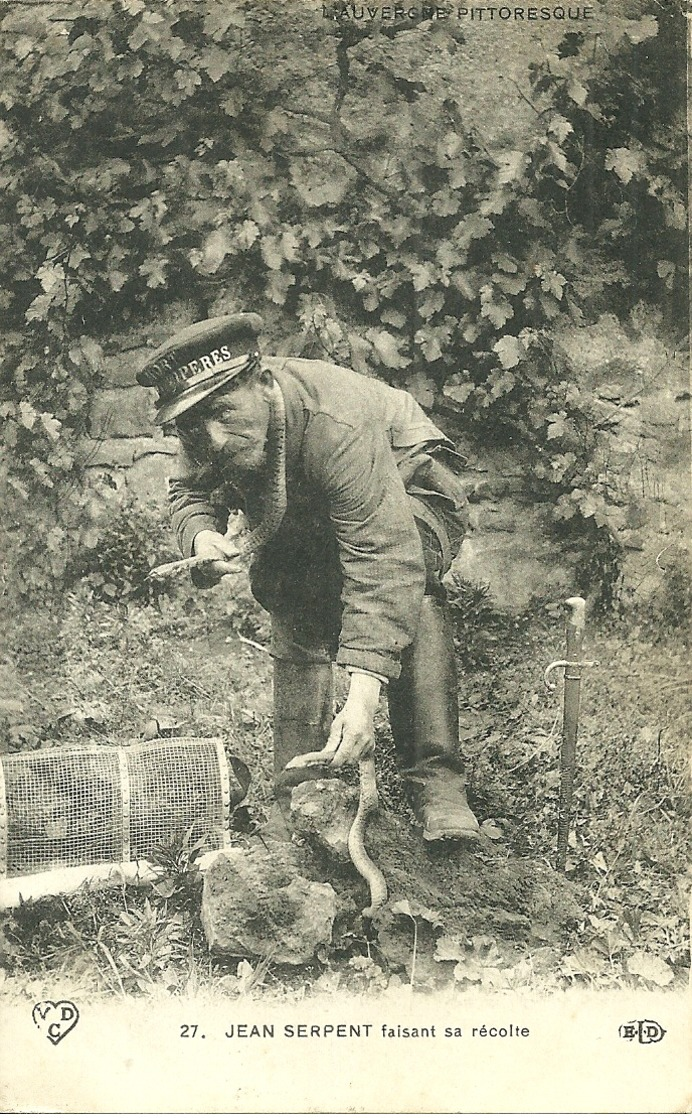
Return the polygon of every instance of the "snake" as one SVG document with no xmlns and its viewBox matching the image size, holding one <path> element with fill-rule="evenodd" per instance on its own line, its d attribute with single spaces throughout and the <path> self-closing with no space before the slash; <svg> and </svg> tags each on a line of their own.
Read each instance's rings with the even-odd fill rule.
<svg viewBox="0 0 692 1118">
<path fill-rule="evenodd" d="M 357 812 L 348 834 L 348 852 L 354 867 L 367 884 L 370 892 L 370 904 L 362 910 L 363 917 L 372 919 L 380 908 L 386 903 L 388 895 L 386 880 L 382 872 L 369 855 L 365 843 L 366 827 L 370 815 L 376 811 L 379 801 L 377 789 L 374 757 L 372 751 L 360 758 L 358 763 L 359 781 L 359 800 Z M 328 763 L 333 759 L 335 752 L 334 747 L 326 746 L 323 750 L 300 755 L 290 760 L 286 766 L 287 770 Z"/>
</svg>

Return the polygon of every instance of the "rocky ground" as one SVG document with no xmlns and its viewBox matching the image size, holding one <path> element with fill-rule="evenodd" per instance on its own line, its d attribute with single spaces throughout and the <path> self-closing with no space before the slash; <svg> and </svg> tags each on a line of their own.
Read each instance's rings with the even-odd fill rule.
<svg viewBox="0 0 692 1118">
<path fill-rule="evenodd" d="M 154 605 L 113 606 L 98 601 L 82 586 L 55 616 L 30 612 L 11 628 L 10 648 L 2 666 L 3 752 L 72 743 L 120 744 L 164 735 L 220 736 L 253 776 L 246 803 L 234 813 L 231 853 L 212 860 L 178 835 L 158 851 L 156 882 L 38 900 L 3 915 L 1 945 L 5 994 L 49 996 L 59 975 L 61 992 L 182 993 L 201 988 L 236 993 L 383 989 L 392 986 L 557 990 L 570 986 L 669 988 L 683 981 L 688 962 L 685 762 L 689 733 L 684 644 L 662 614 L 593 626 L 587 652 L 600 662 L 585 680 L 580 731 L 578 783 L 566 875 L 554 872 L 561 697 L 544 689 L 543 668 L 564 651 L 560 603 L 543 602 L 518 617 L 494 611 L 484 593 L 459 583 L 453 591 L 460 672 L 460 736 L 468 767 L 470 801 L 483 823 L 481 845 L 427 844 L 416 829 L 397 774 L 383 710 L 379 719 L 377 761 L 381 809 L 368 828 L 368 848 L 386 876 L 390 900 L 372 921 L 362 917 L 368 889 L 344 855 L 343 841 L 356 798 L 355 780 L 294 791 L 291 835 L 275 836 L 270 809 L 271 676 L 266 619 L 253 605 L 245 587 L 190 597 L 185 590 Z"/>
</svg>

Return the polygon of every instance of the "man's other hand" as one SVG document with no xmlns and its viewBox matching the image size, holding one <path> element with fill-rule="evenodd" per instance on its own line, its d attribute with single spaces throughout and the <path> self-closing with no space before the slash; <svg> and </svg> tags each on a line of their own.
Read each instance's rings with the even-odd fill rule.
<svg viewBox="0 0 692 1118">
<path fill-rule="evenodd" d="M 351 683 L 348 696 L 343 708 L 333 721 L 326 749 L 333 749 L 335 753 L 331 763 L 336 767 L 349 763 L 356 763 L 374 749 L 374 715 L 378 704 L 381 684 L 378 678 L 354 672 L 351 676 Z"/>
<path fill-rule="evenodd" d="M 213 560 L 204 570 L 221 577 L 227 574 L 236 574 L 242 570 L 242 565 L 239 558 L 240 553 L 237 544 L 232 540 L 219 533 L 209 530 L 203 530 L 194 537 L 193 552 L 196 557 Z"/>
</svg>

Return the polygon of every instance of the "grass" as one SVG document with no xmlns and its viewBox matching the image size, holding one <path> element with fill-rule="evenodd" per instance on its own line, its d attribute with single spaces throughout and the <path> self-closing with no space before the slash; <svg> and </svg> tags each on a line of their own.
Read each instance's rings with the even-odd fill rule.
<svg viewBox="0 0 692 1118">
<path fill-rule="evenodd" d="M 199 920 L 199 882 L 194 851 L 181 847 L 160 852 L 161 876 L 157 886 L 81 893 L 35 902 L 4 916 L 0 944 L 7 992 L 49 992 L 59 975 L 62 990 L 123 995 L 217 990 L 230 994 L 332 989 L 377 991 L 416 972 L 416 987 L 452 984 L 459 987 L 557 989 L 578 985 L 600 988 L 670 986 L 682 980 L 690 958 L 686 922 L 688 801 L 685 770 L 690 735 L 685 645 L 678 631 L 662 628 L 658 622 L 608 621 L 592 627 L 587 652 L 600 663 L 585 674 L 579 736 L 579 766 L 567 874 L 579 895 L 583 916 L 562 939 L 539 928 L 515 949 L 479 935 L 436 947 L 444 933 L 417 916 L 412 943 L 405 915 L 389 913 L 402 952 L 416 952 L 414 967 L 389 960 L 376 939 L 348 926 L 313 965 L 294 974 L 265 960 L 219 960 L 209 955 Z M 232 597 L 223 586 L 205 594 L 180 589 L 157 604 L 125 606 L 98 601 L 86 584 L 72 590 L 59 613 L 29 611 L 11 626 L 9 654 L 3 666 L 4 721 L 0 726 L 4 752 L 84 740 L 116 745 L 152 732 L 224 737 L 253 773 L 244 826 L 251 829 L 265 818 L 271 789 L 271 675 L 267 620 L 241 581 Z M 458 640 L 462 748 L 467 759 L 471 799 L 496 849 L 543 866 L 553 858 L 556 829 L 561 691 L 548 693 L 542 679 L 546 663 L 563 655 L 563 625 L 557 605 L 542 603 L 518 618 L 495 612 L 483 592 L 458 584 L 453 594 Z M 378 765 L 383 802 L 392 810 L 407 813 L 382 713 Z"/>
</svg>

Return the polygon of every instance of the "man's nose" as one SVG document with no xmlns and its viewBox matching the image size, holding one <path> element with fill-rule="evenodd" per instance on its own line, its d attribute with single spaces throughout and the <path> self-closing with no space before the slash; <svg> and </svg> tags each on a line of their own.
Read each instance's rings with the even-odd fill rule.
<svg viewBox="0 0 692 1118">
<path fill-rule="evenodd" d="M 205 423 L 207 437 L 212 448 L 218 451 L 224 447 L 227 437 L 227 433 L 222 424 L 212 420 Z"/>
</svg>

